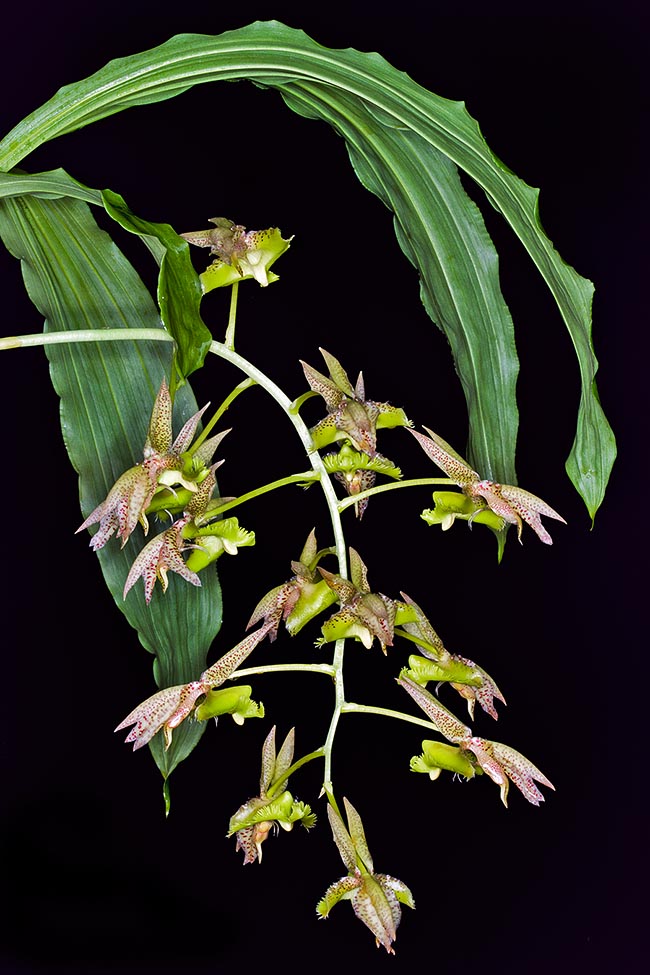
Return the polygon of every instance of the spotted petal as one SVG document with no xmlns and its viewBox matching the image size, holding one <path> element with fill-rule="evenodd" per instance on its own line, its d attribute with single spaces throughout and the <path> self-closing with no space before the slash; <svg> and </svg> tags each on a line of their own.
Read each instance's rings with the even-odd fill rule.
<svg viewBox="0 0 650 975">
<path fill-rule="evenodd" d="M 123 597 L 124 599 L 139 577 L 143 577 L 146 603 L 150 603 L 156 581 L 160 581 L 164 593 L 168 587 L 167 573 L 171 570 L 195 586 L 201 586 L 201 582 L 197 574 L 187 567 L 181 555 L 182 548 L 181 533 L 188 519 L 184 518 L 178 521 L 169 529 L 159 534 L 144 547 L 135 560 L 128 574 L 124 588 Z"/>
<path fill-rule="evenodd" d="M 165 728 L 167 748 L 171 742 L 171 730 L 179 725 L 192 710 L 196 700 L 205 690 L 200 682 L 193 682 L 189 684 L 172 686 L 159 691 L 140 704 L 116 727 L 115 732 L 134 725 L 125 740 L 127 742 L 134 742 L 133 751 L 138 750 L 148 743 L 161 728 Z"/>
<path fill-rule="evenodd" d="M 412 429 L 409 430 L 418 441 L 429 458 L 453 481 L 461 487 L 468 486 L 480 480 L 479 476 L 455 450 L 444 440 L 428 428 L 424 428 L 430 436 L 427 437 Z"/>
<path fill-rule="evenodd" d="M 403 670 L 398 682 L 425 712 L 436 728 L 443 736 L 453 743 L 463 741 L 471 736 L 471 729 L 465 725 L 435 699 L 432 694 L 409 678 Z"/>
</svg>

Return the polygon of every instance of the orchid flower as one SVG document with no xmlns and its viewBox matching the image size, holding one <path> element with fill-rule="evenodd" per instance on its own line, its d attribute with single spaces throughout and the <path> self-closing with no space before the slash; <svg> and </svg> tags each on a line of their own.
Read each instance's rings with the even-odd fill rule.
<svg viewBox="0 0 650 975">
<path fill-rule="evenodd" d="M 507 798 L 510 781 L 514 783 L 528 801 L 536 806 L 545 799 L 535 784 L 537 782 L 554 790 L 554 786 L 533 763 L 516 750 L 504 744 L 473 736 L 471 729 L 460 721 L 437 701 L 433 695 L 410 678 L 404 670 L 397 681 L 410 695 L 428 716 L 436 730 L 460 749 L 459 763 L 465 758 L 474 759 L 475 771 L 483 772 L 500 787 L 501 800 L 507 807 Z M 430 771 L 436 768 L 452 767 L 455 772 L 461 769 L 447 763 L 451 752 L 439 762 L 425 750 L 425 755 L 411 759 L 411 768 L 415 771 Z M 471 778 L 463 769 L 460 773 Z"/>
<path fill-rule="evenodd" d="M 161 582 L 163 592 L 167 592 L 168 584 L 167 572 L 172 570 L 194 586 L 201 586 L 201 582 L 197 574 L 186 566 L 181 554 L 187 548 L 182 543 L 182 531 L 189 521 L 189 515 L 177 520 L 172 527 L 166 530 L 147 543 L 135 560 L 129 572 L 124 586 L 123 599 L 141 576 L 144 580 L 145 600 L 148 606 L 151 600 L 156 580 Z"/>
<path fill-rule="evenodd" d="M 449 478 L 462 488 L 464 494 L 484 507 L 486 506 L 499 517 L 510 524 L 516 525 L 519 541 L 522 533 L 522 519 L 530 526 L 545 544 L 552 544 L 551 537 L 542 524 L 541 515 L 566 523 L 564 518 L 538 497 L 516 486 L 504 485 L 490 480 L 482 479 L 450 445 L 428 428 L 424 428 L 430 436 L 428 437 L 414 430 L 410 430 L 432 461 L 446 473 Z"/>
<path fill-rule="evenodd" d="M 290 730 L 277 754 L 275 742 L 275 726 L 273 726 L 263 745 L 259 795 L 243 804 L 231 818 L 229 825 L 228 836 L 236 835 L 236 851 L 242 850 L 244 854 L 244 864 L 262 860 L 262 844 L 268 837 L 272 829 L 279 826 L 286 831 L 291 831 L 296 822 L 300 822 L 308 830 L 316 823 L 316 817 L 307 804 L 296 801 L 286 788 L 288 781 L 287 773 L 291 767 L 294 751 L 294 728 Z"/>
<path fill-rule="evenodd" d="M 335 842 L 348 873 L 329 887 L 317 906 L 316 911 L 320 918 L 327 918 L 332 908 L 342 899 L 350 900 L 355 914 L 370 930 L 375 937 L 377 946 L 382 945 L 388 953 L 394 954 L 393 944 L 401 917 L 401 903 L 414 909 L 415 905 L 410 889 L 401 881 L 389 875 L 374 872 L 374 864 L 368 848 L 361 818 L 350 802 L 344 797 L 348 828 L 346 828 L 339 814 L 332 806 L 328 804 L 328 816 Z"/>
<path fill-rule="evenodd" d="M 178 483 L 191 492 L 197 491 L 197 474 L 210 462 L 205 452 L 206 443 L 197 468 L 190 475 L 185 471 L 182 455 L 188 450 L 200 419 L 208 404 L 188 419 L 172 444 L 172 404 L 166 381 L 163 379 L 154 403 L 143 452 L 143 461 L 120 475 L 103 502 L 94 509 L 77 530 L 77 533 L 99 521 L 100 528 L 89 543 L 95 552 L 104 546 L 116 531 L 123 548 L 139 521 L 147 535 L 149 527 L 146 512 L 159 486 L 170 487 Z M 224 434 L 213 437 L 208 449 L 215 449 Z"/>
<path fill-rule="evenodd" d="M 348 495 L 353 497 L 372 488 L 375 483 L 377 472 L 399 481 L 402 475 L 399 468 L 394 465 L 392 461 L 378 453 L 371 457 L 367 454 L 354 449 L 347 440 L 341 447 L 338 453 L 328 453 L 323 458 L 323 463 L 328 473 L 332 473 L 335 477 L 344 487 Z M 367 507 L 368 497 L 354 503 L 356 516 L 361 519 Z"/>
<path fill-rule="evenodd" d="M 253 278 L 263 287 L 278 280 L 278 276 L 269 270 L 273 263 L 289 248 L 292 238 L 283 239 L 278 228 L 248 232 L 244 226 L 235 224 L 229 218 L 210 218 L 209 222 L 215 224 L 214 228 L 203 231 L 184 233 L 180 235 L 192 245 L 210 248 L 210 253 L 216 255 L 216 259 L 200 276 L 204 292 L 209 292 L 215 288 L 231 285 L 241 280 Z"/>
<path fill-rule="evenodd" d="M 250 634 L 209 668 L 201 674 L 200 679 L 183 685 L 177 685 L 160 690 L 140 704 L 116 727 L 115 731 L 119 731 L 133 725 L 125 740 L 134 743 L 133 750 L 138 750 L 150 741 L 159 731 L 163 730 L 166 750 L 171 746 L 172 732 L 195 710 L 197 699 L 206 694 L 213 688 L 219 687 L 240 665 L 267 634 L 269 628 L 266 624 Z"/>
<path fill-rule="evenodd" d="M 363 377 L 360 373 L 355 386 L 352 386 L 344 369 L 335 357 L 321 348 L 321 352 L 329 369 L 330 377 L 326 377 L 301 360 L 304 373 L 312 391 L 322 396 L 330 413 L 310 431 L 314 445 L 318 449 L 337 440 L 349 440 L 355 448 L 373 458 L 376 454 L 377 429 L 411 425 L 403 410 L 386 403 L 366 400 Z"/>
<path fill-rule="evenodd" d="M 383 594 L 371 592 L 368 584 L 366 567 L 356 550 L 350 547 L 350 569 L 351 579 L 347 580 L 336 574 L 319 567 L 319 571 L 328 586 L 332 589 L 342 608 L 322 625 L 323 636 L 317 643 L 321 644 L 343 638 L 353 638 L 359 640 L 368 649 L 372 646 L 373 640 L 377 638 L 384 654 L 387 646 L 393 646 L 394 626 L 396 606 L 394 601 Z"/>
<path fill-rule="evenodd" d="M 409 657 L 409 670 L 404 672 L 415 682 L 424 686 L 432 680 L 449 682 L 452 687 L 466 700 L 470 718 L 474 719 L 474 707 L 477 700 L 483 710 L 497 721 L 498 715 L 494 702 L 495 698 L 505 704 L 505 699 L 495 682 L 487 673 L 472 660 L 449 652 L 421 609 L 408 595 L 402 592 L 402 596 L 415 618 L 402 622 L 400 618 L 401 609 L 398 603 L 397 617 L 403 630 L 416 640 L 422 656 L 413 655 Z"/>
<path fill-rule="evenodd" d="M 331 550 L 318 550 L 315 532 L 312 529 L 302 550 L 299 560 L 290 562 L 294 573 L 291 579 L 268 592 L 257 604 L 248 623 L 247 629 L 262 619 L 272 624 L 269 633 L 270 643 L 276 639 L 279 626 L 283 619 L 290 634 L 294 635 L 313 617 L 335 602 L 336 597 L 317 570 L 319 560 Z"/>
</svg>

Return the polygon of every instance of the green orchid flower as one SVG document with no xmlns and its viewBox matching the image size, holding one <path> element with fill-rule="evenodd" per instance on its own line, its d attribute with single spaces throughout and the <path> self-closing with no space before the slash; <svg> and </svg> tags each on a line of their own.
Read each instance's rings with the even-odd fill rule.
<svg viewBox="0 0 650 975">
<path fill-rule="evenodd" d="M 133 751 L 138 750 L 148 743 L 158 732 L 163 731 L 166 751 L 172 743 L 172 733 L 196 708 L 197 700 L 225 682 L 265 637 L 268 631 L 268 625 L 264 625 L 246 637 L 203 673 L 198 680 L 162 689 L 137 706 L 116 728 L 116 732 L 132 726 L 125 740 L 133 743 Z M 212 716 L 204 712 L 205 717 Z"/>
<path fill-rule="evenodd" d="M 553 784 L 530 760 L 508 745 L 473 736 L 471 729 L 460 721 L 449 711 L 427 690 L 411 679 L 406 671 L 401 672 L 398 682 L 416 702 L 425 713 L 437 731 L 463 753 L 463 757 L 473 763 L 475 772 L 483 772 L 499 787 L 502 802 L 506 807 L 510 781 L 514 783 L 528 801 L 537 807 L 545 798 L 535 784 L 537 782 L 554 790 Z M 454 753 L 446 749 L 442 751 L 427 748 L 423 755 L 411 758 L 411 768 L 415 771 L 434 771 L 432 778 L 438 778 L 434 770 L 447 767 L 444 762 L 452 763 Z M 471 779 L 465 770 L 467 767 L 460 754 L 456 760 L 461 767 L 451 769 Z"/>
<path fill-rule="evenodd" d="M 350 443 L 346 441 L 341 447 L 338 453 L 330 453 L 323 456 L 323 463 L 328 473 L 332 473 L 335 477 L 344 487 L 348 496 L 355 496 L 373 487 L 376 480 L 376 474 L 379 473 L 397 480 L 401 479 L 401 470 L 397 467 L 387 458 L 378 453 L 371 457 L 367 454 L 354 449 Z M 367 507 L 369 498 L 364 498 L 354 504 L 355 513 L 358 518 L 362 517 Z"/>
<path fill-rule="evenodd" d="M 276 638 L 280 623 L 284 620 L 287 630 L 292 636 L 298 633 L 306 623 L 335 602 L 336 596 L 317 570 L 319 561 L 322 557 L 331 553 L 331 549 L 319 550 L 314 529 L 309 535 L 303 548 L 299 560 L 290 562 L 294 574 L 290 580 L 272 589 L 257 604 L 248 623 L 248 628 L 261 620 L 272 624 L 269 634 L 269 639 L 272 643 Z"/>
<path fill-rule="evenodd" d="M 410 655 L 409 660 L 409 670 L 403 672 L 418 684 L 425 686 L 430 681 L 447 682 L 465 699 L 472 721 L 474 717 L 474 706 L 477 701 L 483 710 L 497 721 L 498 715 L 494 702 L 495 698 L 505 704 L 505 698 L 490 675 L 472 660 L 449 652 L 421 609 L 408 595 L 402 592 L 405 603 L 397 606 L 396 620 L 401 624 L 401 631 L 406 633 L 417 643 L 422 655 Z"/>
<path fill-rule="evenodd" d="M 341 606 L 340 610 L 322 625 L 322 638 L 317 641 L 317 645 L 345 638 L 358 639 L 368 650 L 376 637 L 385 655 L 387 646 L 393 646 L 396 605 L 395 601 L 380 593 L 372 593 L 368 584 L 366 567 L 357 551 L 350 547 L 350 580 L 344 579 L 339 575 L 319 567 L 319 571 L 325 581 L 335 594 Z"/>
<path fill-rule="evenodd" d="M 341 817 L 332 805 L 328 805 L 328 816 L 334 840 L 348 873 L 330 886 L 316 908 L 319 918 L 327 918 L 332 908 L 341 900 L 350 900 L 355 914 L 370 930 L 375 937 L 377 946 L 382 945 L 388 953 L 394 954 L 393 945 L 401 918 L 401 903 L 413 909 L 415 905 L 411 891 L 402 881 L 387 874 L 375 873 L 373 861 L 369 851 L 361 818 L 350 802 L 344 798 L 347 822 L 347 829 Z"/>
<path fill-rule="evenodd" d="M 215 227 L 204 231 L 184 233 L 180 235 L 191 244 L 202 247 L 209 247 L 211 254 L 216 255 L 216 259 L 200 276 L 204 293 L 248 279 L 255 279 L 263 288 L 278 280 L 278 276 L 269 270 L 273 263 L 288 249 L 293 238 L 284 239 L 278 228 L 256 231 L 246 231 L 245 227 L 234 223 L 226 218 L 209 218 Z"/>
<path fill-rule="evenodd" d="M 262 860 L 262 845 L 273 829 L 280 827 L 289 833 L 298 821 L 308 830 L 316 823 L 316 817 L 307 804 L 295 800 L 286 788 L 293 759 L 295 736 L 294 729 L 290 730 L 279 750 L 276 754 L 275 735 L 276 729 L 274 725 L 265 741 L 262 750 L 262 763 L 259 795 L 243 804 L 231 818 L 227 836 L 236 835 L 236 851 L 242 850 L 244 854 L 244 864 Z"/>
<path fill-rule="evenodd" d="M 321 348 L 320 351 L 326 362 L 330 374 L 329 379 L 301 360 L 304 373 L 312 391 L 322 396 L 329 411 L 328 415 L 309 431 L 316 449 L 326 446 L 337 440 L 348 440 L 356 450 L 365 453 L 372 459 L 376 454 L 377 429 L 412 425 L 403 410 L 388 403 L 366 400 L 364 380 L 360 372 L 355 387 L 351 385 L 346 372 L 335 357 Z"/>
<path fill-rule="evenodd" d="M 541 515 L 566 523 L 565 519 L 538 497 L 516 486 L 505 485 L 481 478 L 449 444 L 425 426 L 429 438 L 414 430 L 410 430 L 430 459 L 447 474 L 449 478 L 462 488 L 464 494 L 477 505 L 476 512 L 470 514 L 468 521 L 474 520 L 481 509 L 489 508 L 498 518 L 517 527 L 518 538 L 521 543 L 522 520 L 528 524 L 545 544 L 552 544 L 552 538 L 541 523 Z M 454 519 L 445 521 L 444 515 L 441 521 L 443 527 L 450 527 Z M 456 517 L 462 512 L 452 512 Z"/>
<path fill-rule="evenodd" d="M 164 378 L 154 403 L 143 452 L 143 460 L 120 476 L 102 503 L 98 505 L 77 529 L 77 533 L 99 522 L 99 529 L 90 541 L 90 546 L 97 552 L 116 532 L 123 548 L 139 522 L 147 535 L 149 528 L 147 512 L 157 492 L 161 491 L 172 499 L 175 495 L 174 486 L 180 485 L 191 495 L 199 489 L 199 484 L 208 476 L 206 468 L 216 447 L 226 433 L 219 434 L 204 443 L 195 457 L 187 455 L 201 417 L 209 404 L 198 411 L 186 422 L 172 443 L 172 403 L 167 384 Z"/>
</svg>

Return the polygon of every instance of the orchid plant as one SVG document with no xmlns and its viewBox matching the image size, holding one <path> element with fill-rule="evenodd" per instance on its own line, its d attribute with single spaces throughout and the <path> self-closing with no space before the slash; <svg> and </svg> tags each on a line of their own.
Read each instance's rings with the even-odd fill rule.
<svg viewBox="0 0 650 975">
<path fill-rule="evenodd" d="M 480 215 L 458 181 L 457 166 L 479 183 L 518 233 L 554 290 L 579 355 L 584 384 L 578 430 L 567 468 L 592 517 L 602 499 L 614 455 L 613 439 L 592 384 L 595 367 L 584 298 L 590 287 L 562 262 L 540 228 L 531 191 L 493 156 L 463 108 L 425 91 L 375 56 L 323 50 L 299 32 L 274 23 L 259 24 L 215 38 L 179 37 L 59 92 L 0 142 L 0 233 L 9 251 L 23 261 L 30 292 L 48 324 L 44 333 L 5 338 L 2 349 L 45 345 L 66 422 L 66 444 L 81 481 L 81 523 L 118 605 L 156 658 L 154 676 L 159 688 L 116 726 L 137 751 L 147 744 L 163 776 L 166 810 L 170 809 L 169 776 L 198 744 L 210 720 L 229 713 L 238 724 L 266 716 L 245 679 L 291 671 L 321 674 L 333 681 L 333 705 L 320 747 L 293 760 L 297 735 L 292 728 L 276 752 L 275 723 L 264 738 L 259 792 L 232 815 L 227 829 L 247 863 L 262 862 L 262 845 L 274 832 L 317 823 L 311 806 L 294 798 L 287 784 L 307 763 L 322 763 L 322 803 L 347 874 L 330 886 L 315 909 L 322 919 L 344 898 L 386 951 L 392 953 L 402 906 L 415 907 L 407 884 L 388 874 L 376 873 L 357 807 L 344 797 L 345 823 L 335 791 L 335 742 L 340 719 L 347 713 L 378 715 L 425 729 L 421 754 L 404 755 L 404 768 L 436 780 L 444 771 L 466 780 L 486 777 L 498 786 L 504 805 L 512 782 L 527 801 L 538 806 L 553 783 L 513 746 L 478 736 L 439 699 L 458 693 L 474 721 L 475 703 L 492 720 L 505 700 L 494 679 L 471 658 L 449 651 L 415 598 L 374 591 L 362 553 L 348 544 L 343 511 L 353 506 L 361 537 L 366 506 L 385 492 L 444 486 L 420 518 L 447 531 L 457 519 L 491 528 L 502 560 L 510 527 L 526 543 L 525 524 L 547 546 L 553 541 L 541 518 L 565 521 L 549 504 L 514 483 L 516 361 L 509 353 L 512 324 L 490 261 L 474 259 L 472 231 L 481 226 L 481 249 L 488 246 Z M 276 227 L 252 231 L 226 217 L 208 218 L 208 230 L 187 232 L 137 217 L 117 193 L 91 190 L 61 171 L 30 176 L 14 169 L 37 144 L 135 103 L 168 97 L 195 81 L 234 77 L 237 47 L 247 51 L 239 76 L 278 87 L 292 109 L 327 119 L 344 137 L 359 177 L 396 213 L 402 248 L 421 271 L 425 309 L 448 336 L 468 401 L 470 425 L 469 462 L 426 425 L 433 417 L 409 418 L 386 389 L 370 400 L 365 389 L 375 386 L 372 356 L 354 383 L 334 350 L 321 348 L 324 366 L 300 361 L 305 385 L 287 394 L 268 377 L 264 362 L 251 363 L 235 351 L 239 287 L 248 280 L 264 288 L 280 280 L 271 268 L 293 242 Z M 241 527 L 232 510 L 289 485 L 318 486 L 328 527 L 311 530 L 300 552 L 286 552 L 287 572 L 268 593 L 257 593 L 239 643 L 206 664 L 221 621 L 216 562 L 255 544 L 255 530 Z M 253 386 L 261 387 L 280 409 L 306 454 L 308 467 L 263 484 L 244 484 L 227 474 L 228 497 L 220 494 L 216 473 L 240 431 L 218 428 L 226 411 Z M 388 655 L 404 697 L 404 711 L 348 700 L 344 687 L 344 662 L 357 643 L 361 653 Z M 94 222 L 89 205 L 101 206 L 118 227 L 142 238 L 160 266 L 156 305 L 129 263 Z M 207 361 L 208 353 L 240 370 L 243 377 L 214 410 L 197 409 L 188 378 Z M 223 335 L 215 340 L 201 318 L 201 302 L 222 289 L 230 290 L 230 309 Z M 392 457 L 412 436 L 444 476 L 424 470 L 407 477 Z M 296 663 L 274 663 L 252 654 L 266 641 L 294 640 Z M 304 405 L 320 396 L 325 414 L 311 425 L 303 417 Z M 195 268 L 190 248 L 209 248 L 212 263 Z M 440 231 L 443 213 L 453 213 L 458 236 Z M 386 430 L 391 458 L 378 451 Z M 405 667 L 399 649 L 416 646 Z M 374 141 L 362 142 L 370 122 Z M 304 76 L 293 66 L 299 53 Z M 110 354 L 119 342 L 126 354 Z M 414 703 L 425 716 L 406 710 Z"/>
</svg>

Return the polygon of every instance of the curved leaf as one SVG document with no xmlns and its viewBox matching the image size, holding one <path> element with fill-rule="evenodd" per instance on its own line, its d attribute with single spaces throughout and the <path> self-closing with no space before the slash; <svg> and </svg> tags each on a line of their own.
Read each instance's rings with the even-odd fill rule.
<svg viewBox="0 0 650 975">
<path fill-rule="evenodd" d="M 129 208 L 121 196 L 109 190 L 103 190 L 101 196 L 105 207 L 110 216 L 124 228 L 142 237 L 152 237 L 164 246 L 158 284 L 158 300 L 163 324 L 176 341 L 177 348 L 175 362 L 182 381 L 192 372 L 202 366 L 213 336 L 200 318 L 199 307 L 203 294 L 199 278 L 194 270 L 189 253 L 189 245 L 169 225 L 149 222 L 135 215 Z M 176 372 L 172 378 L 172 393 L 175 386 Z"/>
<path fill-rule="evenodd" d="M 538 210 L 538 191 L 524 184 L 493 155 L 463 103 L 446 100 L 423 89 L 376 54 L 364 54 L 354 50 L 331 51 L 320 46 L 303 33 L 274 22 L 254 24 L 216 37 L 181 34 L 155 49 L 114 61 L 88 79 L 64 88 L 12 130 L 0 144 L 0 169 L 9 170 L 41 143 L 126 108 L 166 99 L 200 82 L 247 79 L 264 86 L 276 87 L 293 101 L 301 95 L 325 94 L 330 122 L 337 114 L 341 131 L 349 123 L 364 143 L 363 163 L 359 162 L 359 171 L 371 184 L 378 180 L 381 196 L 397 207 L 401 244 L 409 251 L 405 235 L 412 214 L 402 208 L 411 191 L 413 176 L 422 158 L 429 167 L 434 155 L 422 155 L 422 145 L 437 150 L 466 172 L 483 189 L 492 205 L 502 213 L 533 258 L 554 296 L 571 336 L 580 365 L 582 388 L 576 437 L 566 468 L 593 517 L 601 502 L 615 455 L 615 441 L 599 403 L 594 381 L 597 365 L 591 342 L 591 303 L 594 286 L 563 262 L 542 230 Z M 462 380 L 470 396 L 472 459 L 477 465 L 486 456 L 484 467 L 500 478 L 498 442 L 487 426 L 489 415 L 516 416 L 513 397 L 494 370 L 493 388 L 481 392 L 480 408 L 472 409 L 472 398 L 480 396 L 472 377 Z M 386 172 L 370 147 L 369 135 L 380 132 L 382 145 L 390 146 L 392 129 L 400 129 L 401 145 L 409 150 L 390 157 L 390 172 Z M 482 334 L 478 348 L 466 317 L 461 317 L 462 327 L 475 358 L 490 355 L 490 337 Z M 350 99 L 372 114 L 374 126 L 360 128 L 345 113 Z M 440 257 L 426 245 L 424 252 L 414 251 L 419 269 L 425 278 L 424 293 L 430 303 L 425 272 L 427 262 Z M 511 384 L 515 364 L 511 357 L 507 370 L 507 384 Z M 501 352 L 506 352 L 510 340 L 502 334 Z M 405 195 L 391 193 L 390 186 L 402 186 Z M 353 158 L 360 160 L 359 149 L 352 147 Z M 435 222 L 435 207 L 426 219 Z M 473 261 L 477 274 L 481 260 Z M 512 446 L 507 448 L 512 464 Z M 475 215 L 469 222 L 477 227 Z"/>
<path fill-rule="evenodd" d="M 110 238 L 97 227 L 86 204 L 76 200 L 47 200 L 24 196 L 0 201 L 0 234 L 10 252 L 21 261 L 28 295 L 45 318 L 45 330 L 161 327 L 156 307 L 140 279 Z M 80 477 L 81 508 L 85 516 L 102 501 L 121 472 L 141 460 L 152 405 L 162 377 L 170 372 L 172 343 L 135 343 L 128 353 L 124 342 L 47 346 L 53 384 L 61 399 L 61 419 L 63 435 L 70 458 Z M 166 595 L 156 591 L 148 609 L 140 588 L 121 599 L 125 578 L 143 540 L 138 530 L 121 551 L 114 539 L 98 553 L 107 586 L 147 650 L 156 655 L 154 674 L 160 687 L 194 680 L 204 668 L 208 649 L 221 623 L 221 594 L 215 570 L 203 574 L 201 589 L 186 585 L 173 575 Z M 205 726 L 189 722 L 180 729 L 168 753 L 152 748 L 164 776 L 195 746 Z M 180 425 L 196 411 L 196 402 L 187 384 L 177 393 L 175 421 Z M 79 536 L 80 549 L 85 548 L 84 535 Z M 88 561 L 95 557 L 86 551 Z"/>
</svg>

